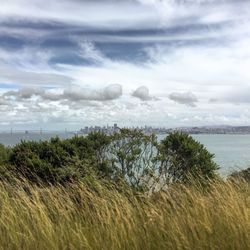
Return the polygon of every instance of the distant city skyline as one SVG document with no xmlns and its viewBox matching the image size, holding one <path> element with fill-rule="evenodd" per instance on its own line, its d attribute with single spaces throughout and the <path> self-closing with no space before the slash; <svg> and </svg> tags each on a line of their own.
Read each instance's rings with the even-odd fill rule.
<svg viewBox="0 0 250 250">
<path fill-rule="evenodd" d="M 20 129 L 26 130 L 43 128 L 53 130 L 78 129 L 82 126 L 102 125 L 117 123 L 123 126 L 148 126 L 172 128 L 172 127 L 214 125 L 250 125 L 250 0 L 83 0 L 9 0 L 1 3 L 0 14 L 0 130 Z"/>
<path fill-rule="evenodd" d="M 165 127 L 143 126 L 128 126 L 124 127 L 120 125 L 116 123 L 112 125 L 100 126 L 101 125 L 90 126 L 86 126 L 76 130 L 71 130 L 66 128 L 63 130 L 47 130 L 42 128 L 38 129 L 22 130 L 16 130 L 12 128 L 9 130 L 0 130 L 0 134 L 11 135 L 27 135 L 29 139 L 29 135 L 38 135 L 42 136 L 45 135 L 54 134 L 53 137 L 58 133 L 61 137 L 62 135 L 66 136 L 79 135 L 86 135 L 93 132 L 101 132 L 107 134 L 112 134 L 120 131 L 120 129 L 134 129 L 143 131 L 146 134 L 151 134 L 153 133 L 157 135 L 170 133 L 174 131 L 180 131 L 191 134 L 250 134 L 250 126 L 232 126 L 224 125 L 210 126 L 176 127 L 169 128 Z"/>
</svg>

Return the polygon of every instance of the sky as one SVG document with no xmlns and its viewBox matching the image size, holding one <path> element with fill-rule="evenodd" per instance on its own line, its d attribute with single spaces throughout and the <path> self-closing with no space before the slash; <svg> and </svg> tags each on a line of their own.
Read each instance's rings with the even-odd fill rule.
<svg viewBox="0 0 250 250">
<path fill-rule="evenodd" d="M 250 0 L 88 0 L 9 0 L 1 2 L 0 15 L 0 129 L 58 129 L 78 129 L 85 126 L 117 123 L 121 126 L 136 126 L 173 127 L 215 125 L 250 125 Z"/>
</svg>

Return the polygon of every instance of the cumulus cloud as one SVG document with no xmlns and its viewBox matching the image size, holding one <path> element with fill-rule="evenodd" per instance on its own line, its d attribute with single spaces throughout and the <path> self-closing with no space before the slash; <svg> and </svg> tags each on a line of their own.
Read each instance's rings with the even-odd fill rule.
<svg viewBox="0 0 250 250">
<path fill-rule="evenodd" d="M 7 101 L 2 97 L 0 97 L 0 106 L 4 106 L 9 105 Z"/>
<path fill-rule="evenodd" d="M 174 92 L 170 94 L 169 97 L 170 100 L 177 102 L 177 103 L 186 105 L 187 106 L 194 107 L 197 105 L 194 103 L 198 102 L 198 100 L 196 96 L 191 92 L 177 93 L 179 92 Z"/>
<path fill-rule="evenodd" d="M 210 98 L 209 101 L 209 103 L 215 103 L 219 101 L 219 99 L 215 98 Z"/>
<path fill-rule="evenodd" d="M 141 86 L 137 88 L 132 94 L 132 96 L 138 98 L 143 101 L 149 101 L 153 99 L 150 95 L 149 93 L 149 89 L 145 86 Z"/>
<path fill-rule="evenodd" d="M 110 121 L 127 121 L 131 126 L 136 120 L 138 125 L 154 122 L 159 125 L 179 126 L 183 117 L 183 123 L 191 125 L 201 123 L 204 114 L 210 113 L 215 119 L 205 120 L 206 123 L 218 123 L 220 117 L 228 117 L 228 123 L 241 114 L 243 109 L 249 110 L 249 91 L 243 86 L 249 86 L 250 78 L 250 34 L 249 30 L 250 2 L 246 0 L 233 1 L 217 0 L 92 0 L 85 1 L 74 0 L 10 0 L 1 5 L 0 13 L 0 94 L 8 91 L 0 100 L 1 122 L 12 121 L 18 123 L 35 120 L 39 127 L 42 119 L 47 122 L 47 127 L 51 129 L 51 122 L 57 121 L 78 123 L 91 121 L 95 124 Z M 184 106 L 194 107 L 198 101 L 197 96 L 190 92 L 180 92 L 187 89 L 194 90 L 199 98 L 199 106 L 195 109 L 188 109 Z M 241 121 L 247 123 L 250 119 L 250 113 L 246 111 L 246 115 L 238 118 L 237 123 Z M 156 102 L 146 102 L 156 99 L 152 96 L 167 96 L 171 93 L 169 97 Z M 123 83 L 123 88 L 119 85 L 106 85 L 114 82 Z M 131 92 L 140 83 L 146 84 Z M 174 114 L 171 118 L 168 113 Z M 174 102 L 181 104 L 176 106 Z M 137 99 L 143 101 L 138 103 Z"/>
<path fill-rule="evenodd" d="M 29 99 L 33 96 L 38 95 L 43 96 L 45 92 L 45 91 L 41 89 L 31 88 L 22 88 L 22 89 L 15 91 L 16 90 L 6 92 L 4 95 L 6 97 L 14 97 L 20 99 Z"/>
<path fill-rule="evenodd" d="M 113 84 L 101 89 L 96 90 L 85 88 L 76 87 L 72 87 L 64 89 L 62 93 L 58 93 L 52 92 L 48 90 L 33 88 L 25 88 L 4 93 L 4 97 L 13 97 L 19 100 L 26 99 L 30 99 L 33 97 L 39 97 L 45 100 L 56 101 L 65 100 L 77 102 L 78 101 L 109 101 L 117 99 L 122 96 L 122 86 L 119 84 Z"/>
<path fill-rule="evenodd" d="M 119 84 L 113 84 L 99 90 L 84 89 L 78 88 L 71 88 L 64 90 L 63 97 L 70 100 L 75 101 L 80 100 L 99 101 L 108 101 L 118 99 L 121 95 L 122 97 L 122 86 Z"/>
</svg>

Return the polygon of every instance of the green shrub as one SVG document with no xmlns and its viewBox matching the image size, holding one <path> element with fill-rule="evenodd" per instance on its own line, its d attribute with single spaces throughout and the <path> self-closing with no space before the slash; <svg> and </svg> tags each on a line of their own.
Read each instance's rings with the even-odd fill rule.
<svg viewBox="0 0 250 250">
<path fill-rule="evenodd" d="M 94 169 L 102 176 L 109 177 L 111 176 L 113 172 L 110 164 L 107 158 L 107 152 L 111 142 L 111 136 L 105 134 L 101 132 L 94 132 L 89 134 L 89 135 L 85 137 L 81 136 L 79 137 L 77 136 L 69 140 L 71 144 L 73 144 L 76 148 L 79 159 L 86 163 Z"/>
<path fill-rule="evenodd" d="M 11 149 L 4 146 L 5 145 L 0 144 L 0 165 L 5 164 L 9 162 L 9 158 L 11 153 Z"/>
<path fill-rule="evenodd" d="M 78 178 L 82 177 L 85 172 L 84 166 L 78 158 L 76 151 L 75 146 L 71 144 L 68 140 L 62 141 L 58 138 L 54 138 L 47 142 L 22 142 L 14 147 L 11 154 L 10 159 L 10 164 L 15 166 L 17 172 L 23 176 L 31 181 L 41 181 L 51 183 L 61 182 L 78 179 Z"/>
<path fill-rule="evenodd" d="M 0 165 L 4 171 L 8 169 L 14 170 L 16 176 L 24 177 L 33 182 L 62 183 L 79 180 L 91 174 L 93 174 L 99 178 L 115 181 L 123 180 L 135 189 L 154 191 L 167 185 L 174 182 L 186 182 L 189 177 L 199 177 L 210 179 L 215 177 L 218 167 L 213 161 L 213 155 L 209 153 L 203 145 L 195 141 L 191 136 L 181 133 L 172 133 L 159 143 L 155 135 L 146 135 L 140 130 L 122 129 L 112 135 L 108 135 L 98 132 L 92 133 L 85 137 L 75 137 L 65 140 L 61 140 L 53 137 L 50 141 L 30 142 L 23 141 L 11 149 L 5 147 L 0 144 Z"/>
<path fill-rule="evenodd" d="M 214 155 L 208 152 L 204 145 L 194 140 L 190 135 L 180 132 L 175 132 L 170 134 L 163 140 L 161 142 L 158 147 L 159 151 L 158 159 L 160 163 L 159 171 L 164 172 L 166 179 L 164 180 L 168 183 L 179 182 L 187 182 L 191 178 L 196 178 L 200 177 L 203 179 L 213 179 L 216 175 L 216 170 L 218 170 L 217 164 L 213 161 Z"/>
<path fill-rule="evenodd" d="M 250 168 L 246 168 L 248 169 L 233 172 L 229 177 L 229 179 L 234 180 L 243 180 L 249 183 L 250 183 Z"/>
</svg>

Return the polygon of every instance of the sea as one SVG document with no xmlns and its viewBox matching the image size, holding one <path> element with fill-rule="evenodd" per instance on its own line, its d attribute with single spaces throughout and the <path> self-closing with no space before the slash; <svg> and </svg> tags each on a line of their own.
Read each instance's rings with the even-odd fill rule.
<svg viewBox="0 0 250 250">
<path fill-rule="evenodd" d="M 220 166 L 220 170 L 219 170 L 222 175 L 227 175 L 236 170 L 244 169 L 250 166 L 250 134 L 196 134 L 191 136 L 195 139 L 205 145 L 210 152 L 214 154 L 214 159 L 216 163 Z M 53 137 L 57 136 L 63 139 L 74 137 L 74 133 L 65 132 L 37 133 L 27 133 L 21 132 L 19 133 L 0 133 L 0 143 L 6 146 L 10 146 L 11 147 L 18 143 L 22 140 L 31 141 L 48 140 Z M 158 135 L 159 140 L 163 139 L 167 135 Z"/>
</svg>

